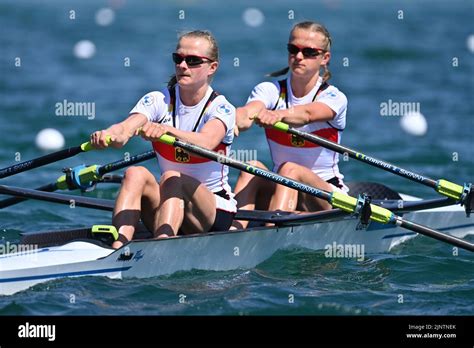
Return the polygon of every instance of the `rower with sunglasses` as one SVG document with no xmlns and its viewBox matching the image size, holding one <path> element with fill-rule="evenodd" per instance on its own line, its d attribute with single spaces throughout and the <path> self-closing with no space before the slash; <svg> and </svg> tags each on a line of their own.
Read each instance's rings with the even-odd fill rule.
<svg viewBox="0 0 474 348">
<path fill-rule="evenodd" d="M 247 130 L 254 123 L 264 127 L 274 165 L 273 170 L 284 176 L 330 192 L 337 190 L 347 193 L 348 189 L 343 182 L 343 177 L 338 168 L 338 154 L 332 151 L 286 133 L 281 132 L 271 127 L 278 121 L 282 121 L 305 132 L 309 132 L 339 143 L 346 121 L 347 100 L 344 94 L 328 82 L 331 75 L 328 69 L 330 59 L 331 37 L 326 28 L 318 23 L 306 21 L 296 24 L 291 31 L 287 46 L 289 67 L 268 75 L 274 77 L 290 73 L 287 78 L 274 82 L 264 82 L 257 85 L 253 90 L 246 105 L 237 109 L 236 120 L 237 125 L 236 133 Z M 254 209 L 294 211 L 312 211 L 330 209 L 329 203 L 308 195 L 300 193 L 285 186 L 273 184 L 267 180 L 242 172 L 236 184 L 235 191 L 239 209 L 250 210 Z M 248 221 L 235 221 L 232 228 L 246 228 Z M 267 169 L 261 162 L 256 161 L 252 164 Z M 324 74 L 319 76 L 322 69 Z"/>
<path fill-rule="evenodd" d="M 234 137 L 235 109 L 223 96 L 216 93 L 210 86 L 210 82 L 218 67 L 218 47 L 214 38 L 208 31 L 193 31 L 179 37 L 176 52 L 171 55 L 175 66 L 175 74 L 168 84 L 168 88 L 146 94 L 131 111 L 127 119 L 104 130 L 95 132 L 91 136 L 91 142 L 98 148 L 107 148 L 107 135 L 112 137 L 111 146 L 122 147 L 133 136 L 140 132 L 141 137 L 152 142 L 162 174 L 158 184 L 153 174 L 144 167 L 131 167 L 127 169 L 114 209 L 113 222 L 119 232 L 119 238 L 112 246 L 117 248 L 132 239 L 137 225 L 140 219 L 156 238 L 163 238 L 181 233 L 202 233 L 229 229 L 236 211 L 236 202 L 228 182 L 228 169 L 226 165 L 190 154 L 180 148 L 176 148 L 158 141 L 160 136 L 167 133 L 185 141 L 228 155 Z"/>
</svg>

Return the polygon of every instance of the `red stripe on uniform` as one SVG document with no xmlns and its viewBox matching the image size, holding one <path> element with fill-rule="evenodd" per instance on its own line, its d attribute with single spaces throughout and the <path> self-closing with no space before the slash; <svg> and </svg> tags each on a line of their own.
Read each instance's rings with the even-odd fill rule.
<svg viewBox="0 0 474 348">
<path fill-rule="evenodd" d="M 278 130 L 271 128 L 266 128 L 265 133 L 267 138 L 281 145 L 291 147 L 297 147 L 308 148 L 319 147 L 319 145 L 313 143 L 287 133 L 282 132 Z M 315 131 L 311 133 L 336 143 L 338 142 L 338 131 L 333 128 L 326 128 Z"/>
<path fill-rule="evenodd" d="M 201 163 L 210 162 L 211 160 L 202 157 L 198 157 L 190 154 L 181 148 L 159 142 L 152 142 L 153 147 L 155 152 L 167 160 L 172 162 L 186 164 L 196 164 Z M 226 154 L 226 149 L 228 145 L 221 143 L 212 151 L 218 152 L 222 154 Z"/>
</svg>

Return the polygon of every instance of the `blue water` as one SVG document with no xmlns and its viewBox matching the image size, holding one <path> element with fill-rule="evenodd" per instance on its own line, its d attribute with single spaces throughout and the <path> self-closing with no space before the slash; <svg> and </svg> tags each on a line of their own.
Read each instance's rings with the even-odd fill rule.
<svg viewBox="0 0 474 348">
<path fill-rule="evenodd" d="M 66 136 L 66 146 L 74 146 L 85 141 L 93 130 L 104 128 L 122 119 L 143 94 L 163 87 L 173 69 L 170 57 L 179 31 L 199 28 L 213 31 L 220 45 L 221 66 L 212 86 L 237 106 L 244 104 L 250 91 L 268 73 L 286 65 L 285 43 L 294 20 L 287 19 L 291 10 L 296 20 L 313 19 L 324 23 L 333 35 L 332 82 L 348 96 L 349 106 L 343 144 L 434 178 L 444 178 L 461 183 L 474 180 L 474 101 L 474 53 L 467 48 L 468 36 L 474 34 L 472 1 L 372 1 L 241 1 L 237 3 L 220 1 L 126 1 L 118 8 L 112 26 L 100 27 L 94 21 L 95 12 L 109 3 L 102 1 L 50 1 L 44 2 L 3 0 L 0 4 L 0 70 L 0 160 L 1 168 L 13 164 L 18 153 L 23 161 L 43 154 L 34 145 L 35 135 L 43 128 L 55 127 Z M 104 278 L 65 279 L 40 285 L 12 296 L 0 297 L 0 314 L 229 314 L 233 315 L 272 314 L 365 315 L 470 314 L 474 313 L 474 256 L 465 252 L 454 258 L 449 247 L 425 237 L 418 237 L 387 254 L 373 255 L 364 261 L 326 259 L 322 253 L 303 250 L 280 251 L 254 269 L 223 272 L 189 271 L 168 276 L 143 280 L 112 280 Z M 75 227 L 110 221 L 110 213 L 30 201 L 0 212 L 0 235 L 6 240 L 18 240 L 18 232 Z M 124 151 L 135 154 L 149 149 L 149 144 L 134 138 L 125 149 L 89 153 L 2 180 L 4 184 L 33 188 L 55 180 L 66 166 L 111 162 L 124 157 Z M 386 184 L 397 190 L 422 197 L 435 197 L 430 189 L 351 160 L 339 165 L 348 181 L 374 181 Z M 401 129 L 398 116 L 380 116 L 380 104 L 389 100 L 400 102 L 418 102 L 428 122 L 428 133 L 422 137 L 414 137 Z M 258 158 L 269 164 L 270 160 L 262 129 L 254 128 L 242 134 L 234 143 L 234 149 L 257 150 Z M 96 107 L 96 118 L 55 116 L 55 103 L 65 100 L 76 102 L 94 102 Z M 72 53 L 74 44 L 83 39 L 93 40 L 97 49 L 95 56 L 87 60 L 76 59 Z M 248 7 L 258 7 L 266 18 L 261 26 L 249 27 L 241 17 Z M 99 185 L 97 190 L 86 195 L 112 199 L 118 190 L 114 185 Z M 187 294 L 187 304 L 178 303 L 179 294 Z M 231 183 L 235 183 L 238 172 L 231 170 Z M 157 172 L 154 160 L 145 164 Z M 132 65 L 124 68 L 124 60 L 128 56 Z M 21 58 L 21 67 L 14 66 L 16 57 Z M 289 294 L 294 294 L 295 303 L 288 302 Z M 71 9 L 75 11 L 75 20 L 69 19 Z M 185 19 L 177 17 L 182 9 Z M 400 293 L 405 302 L 398 303 Z"/>
</svg>

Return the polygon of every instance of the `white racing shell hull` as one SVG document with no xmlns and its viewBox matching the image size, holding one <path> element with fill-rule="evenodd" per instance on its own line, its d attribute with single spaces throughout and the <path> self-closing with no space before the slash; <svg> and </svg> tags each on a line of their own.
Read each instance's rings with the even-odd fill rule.
<svg viewBox="0 0 474 348">
<path fill-rule="evenodd" d="M 253 228 L 245 231 L 227 232 L 219 232 L 202 235 L 196 235 L 157 240 L 135 240 L 118 250 L 109 249 L 89 241 L 74 241 L 61 246 L 41 248 L 29 253 L 17 253 L 0 255 L 0 295 L 9 295 L 28 288 L 36 284 L 60 278 L 82 276 L 106 276 L 112 278 L 125 278 L 129 277 L 144 278 L 169 274 L 194 269 L 219 271 L 252 268 L 269 258 L 278 250 L 293 248 L 305 248 L 313 250 L 326 250 L 328 245 L 363 245 L 365 254 L 389 252 L 391 248 L 416 235 L 404 229 L 372 223 L 367 230 L 357 230 L 358 221 L 351 217 L 327 221 L 313 222 L 292 226 L 265 228 Z M 408 220 L 429 226 L 451 235 L 462 238 L 474 232 L 474 220 L 466 217 L 463 209 L 456 206 L 446 207 L 407 213 L 402 216 Z M 446 248 L 453 248 L 447 244 Z"/>
</svg>

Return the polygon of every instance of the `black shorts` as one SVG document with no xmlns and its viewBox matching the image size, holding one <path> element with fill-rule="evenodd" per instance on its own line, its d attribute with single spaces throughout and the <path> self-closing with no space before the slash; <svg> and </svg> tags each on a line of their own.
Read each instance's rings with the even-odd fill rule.
<svg viewBox="0 0 474 348">
<path fill-rule="evenodd" d="M 338 177 L 334 177 L 328 180 L 326 180 L 326 182 L 333 185 L 338 188 L 343 189 L 344 186 L 343 185 Z"/>
<path fill-rule="evenodd" d="M 214 222 L 212 226 L 209 231 L 209 232 L 220 231 L 227 231 L 231 227 L 235 214 L 235 213 L 219 209 L 216 209 L 216 214 Z M 230 198 L 226 192 L 226 191 L 223 190 L 221 191 L 213 193 L 215 194 L 222 197 L 226 199 L 230 199 Z"/>
<path fill-rule="evenodd" d="M 216 209 L 216 215 L 215 220 L 213 225 L 210 229 L 209 232 L 220 231 L 228 231 L 231 226 L 234 219 L 235 213 L 230 212 L 218 209 Z"/>
</svg>

